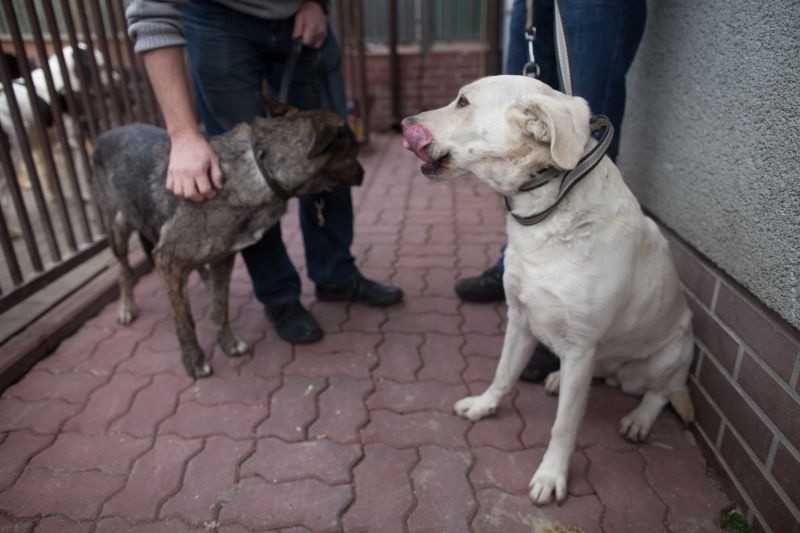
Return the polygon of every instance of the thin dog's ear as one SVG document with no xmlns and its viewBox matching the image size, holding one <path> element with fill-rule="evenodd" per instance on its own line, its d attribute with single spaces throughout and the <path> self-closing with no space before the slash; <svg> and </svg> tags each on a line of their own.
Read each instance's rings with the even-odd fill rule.
<svg viewBox="0 0 800 533">
<path fill-rule="evenodd" d="M 541 96 L 524 104 L 512 106 L 507 113 L 508 119 L 522 129 L 524 133 L 531 136 L 539 142 L 549 143 L 551 156 L 556 165 L 563 169 L 573 169 L 583 155 L 585 145 L 589 138 L 589 105 L 583 98 L 569 97 L 563 101 L 547 96 Z"/>
<path fill-rule="evenodd" d="M 263 93 L 259 92 L 258 97 L 267 117 L 272 118 L 292 115 L 298 112 L 298 108 L 266 98 Z"/>
<path fill-rule="evenodd" d="M 334 123 L 328 121 L 318 123 L 314 128 L 315 133 L 313 143 L 307 157 L 312 159 L 329 151 L 334 143 L 336 142 L 342 132 L 340 123 Z"/>
</svg>

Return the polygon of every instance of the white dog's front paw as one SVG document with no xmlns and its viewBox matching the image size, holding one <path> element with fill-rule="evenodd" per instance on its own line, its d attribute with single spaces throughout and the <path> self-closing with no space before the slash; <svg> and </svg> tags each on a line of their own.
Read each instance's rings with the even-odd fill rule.
<svg viewBox="0 0 800 533">
<path fill-rule="evenodd" d="M 529 487 L 530 488 L 529 495 L 534 504 L 541 505 L 549 503 L 554 497 L 558 502 L 562 502 L 567 496 L 567 478 L 566 471 L 561 471 L 549 468 L 542 464 L 537 470 L 530 482 Z"/>
<path fill-rule="evenodd" d="M 560 371 L 556 371 L 549 373 L 545 380 L 545 390 L 548 394 L 553 395 L 558 395 L 560 386 Z"/>
<path fill-rule="evenodd" d="M 652 421 L 643 416 L 635 410 L 630 413 L 621 419 L 618 428 L 620 434 L 630 441 L 635 443 L 642 442 L 646 439 L 650 431 L 652 425 Z"/>
<path fill-rule="evenodd" d="M 497 403 L 486 399 L 484 395 L 464 398 L 456 402 L 454 406 L 454 410 L 458 415 L 466 418 L 472 421 L 476 421 L 495 412 L 497 407 Z"/>
</svg>

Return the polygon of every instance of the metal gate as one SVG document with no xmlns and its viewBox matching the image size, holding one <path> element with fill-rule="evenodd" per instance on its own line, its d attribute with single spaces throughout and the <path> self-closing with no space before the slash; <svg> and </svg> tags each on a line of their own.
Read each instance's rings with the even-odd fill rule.
<svg viewBox="0 0 800 533">
<path fill-rule="evenodd" d="M 3 56 L 0 60 L 0 243 L 4 260 L 0 272 L 0 314 L 106 247 L 103 224 L 87 186 L 92 142 L 99 133 L 119 125 L 136 121 L 159 124 L 160 115 L 140 62 L 127 35 L 123 0 L 3 0 L 0 12 L 0 40 Z"/>
</svg>

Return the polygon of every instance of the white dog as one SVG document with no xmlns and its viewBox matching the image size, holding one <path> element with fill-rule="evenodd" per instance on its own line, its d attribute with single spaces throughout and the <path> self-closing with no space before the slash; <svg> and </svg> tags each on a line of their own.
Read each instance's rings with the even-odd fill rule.
<svg viewBox="0 0 800 533">
<path fill-rule="evenodd" d="M 612 161 L 605 156 L 567 195 L 549 216 L 535 225 L 523 226 L 510 214 L 507 221 L 508 245 L 505 256 L 504 286 L 508 308 L 508 324 L 501 355 L 493 381 L 483 394 L 458 400 L 455 412 L 473 421 L 495 412 L 502 397 L 511 391 L 538 342 L 546 343 L 561 359 L 561 371 L 548 376 L 547 390 L 561 393 L 547 451 L 530 484 L 530 497 L 537 505 L 566 498 L 568 466 L 593 376 L 602 377 L 627 393 L 643 395 L 641 403 L 621 420 L 618 431 L 632 441 L 644 440 L 661 409 L 669 400 L 687 424 L 694 418 L 686 383 L 694 345 L 690 312 L 683 295 L 667 242 L 653 221 L 646 217 Z M 421 171 L 433 180 L 452 178 L 468 171 L 505 197 L 513 215 L 525 216 L 541 212 L 551 205 L 559 190 L 559 178 L 522 192 L 534 177 L 563 176 L 597 143 L 590 135 L 587 101 L 557 92 L 537 80 L 522 76 L 498 76 L 481 79 L 464 87 L 455 101 L 447 106 L 404 119 L 404 145 L 425 162 Z"/>
</svg>

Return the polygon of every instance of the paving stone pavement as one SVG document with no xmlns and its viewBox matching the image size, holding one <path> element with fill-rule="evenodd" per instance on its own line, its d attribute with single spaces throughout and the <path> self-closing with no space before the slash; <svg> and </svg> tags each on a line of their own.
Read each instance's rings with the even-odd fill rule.
<svg viewBox="0 0 800 533">
<path fill-rule="evenodd" d="M 191 531 L 382 532 L 693 532 L 718 530 L 719 512 L 731 504 L 708 474 L 705 460 L 671 411 L 662 413 L 647 444 L 631 445 L 616 433 L 617 422 L 637 401 L 603 385 L 594 385 L 572 463 L 566 503 L 535 508 L 527 498 L 527 484 L 544 452 L 557 403 L 538 385 L 520 383 L 494 416 L 473 424 L 452 414 L 452 403 L 466 394 L 482 391 L 491 378 L 502 341 L 505 309 L 502 304 L 472 305 L 459 302 L 452 291 L 455 278 L 480 272 L 494 260 L 505 235 L 502 201 L 474 179 L 438 184 L 424 179 L 396 136 L 377 136 L 364 151 L 365 185 L 353 192 L 358 221 L 354 252 L 365 275 L 403 287 L 406 303 L 387 309 L 314 301 L 312 285 L 305 281 L 303 299 L 327 331 L 319 344 L 293 347 L 278 339 L 253 296 L 245 268 L 238 262 L 232 283 L 230 308 L 234 330 L 254 347 L 254 354 L 231 360 L 214 347 L 207 290 L 194 278 L 190 290 L 201 344 L 212 355 L 213 377 L 194 382 L 183 373 L 165 294 L 155 273 L 144 277 L 135 290 L 141 316 L 129 328 L 115 324 L 115 306 L 110 304 L 0 397 L 0 531 L 41 532 Z M 297 265 L 304 263 L 295 207 L 284 220 L 285 240 Z"/>
</svg>

